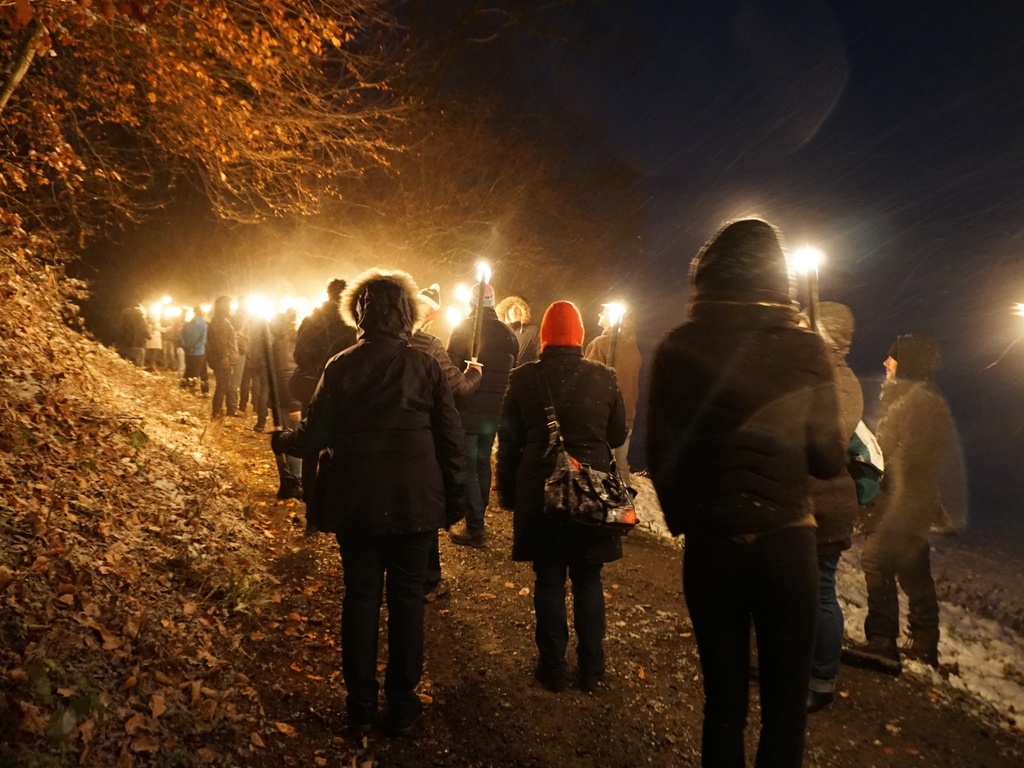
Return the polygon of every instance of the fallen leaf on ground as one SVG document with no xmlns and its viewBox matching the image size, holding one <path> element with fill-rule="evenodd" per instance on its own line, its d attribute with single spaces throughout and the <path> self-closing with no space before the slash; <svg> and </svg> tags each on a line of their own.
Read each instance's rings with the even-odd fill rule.
<svg viewBox="0 0 1024 768">
<path fill-rule="evenodd" d="M 288 736 L 293 738 L 298 735 L 296 729 L 290 725 L 286 723 L 280 722 L 275 722 L 275 726 L 278 730 L 280 732 Z"/>
</svg>

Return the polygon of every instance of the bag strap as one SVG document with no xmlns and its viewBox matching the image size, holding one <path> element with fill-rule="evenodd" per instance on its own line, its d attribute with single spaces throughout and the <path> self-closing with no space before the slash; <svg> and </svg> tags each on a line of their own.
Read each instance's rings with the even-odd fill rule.
<svg viewBox="0 0 1024 768">
<path fill-rule="evenodd" d="M 554 399 L 542 363 L 538 363 L 538 365 L 547 395 L 547 401 L 544 407 L 549 438 L 548 448 L 545 455 L 550 453 L 558 447 L 565 452 L 565 445 L 563 437 L 554 404 Z"/>
</svg>

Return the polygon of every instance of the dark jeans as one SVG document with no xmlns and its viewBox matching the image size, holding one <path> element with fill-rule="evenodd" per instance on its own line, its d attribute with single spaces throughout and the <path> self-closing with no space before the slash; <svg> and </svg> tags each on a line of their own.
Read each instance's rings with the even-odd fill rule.
<svg viewBox="0 0 1024 768">
<path fill-rule="evenodd" d="M 251 397 L 253 405 L 253 410 L 257 419 L 256 426 L 264 427 L 266 423 L 268 412 L 269 388 L 266 371 L 259 369 L 250 369 L 252 373 L 249 385 L 251 389 Z"/>
<path fill-rule="evenodd" d="M 424 594 L 429 592 L 437 586 L 442 578 L 442 574 L 439 550 L 439 536 L 436 530 L 433 536 L 431 547 L 429 551 L 424 583 Z"/>
<path fill-rule="evenodd" d="M 185 361 L 185 378 L 193 388 L 197 379 L 205 385 L 208 381 L 207 365 L 205 355 L 192 355 L 186 354 Z"/>
<path fill-rule="evenodd" d="M 231 363 L 226 359 L 211 361 L 210 365 L 214 373 L 215 387 L 212 402 L 212 411 L 214 415 L 220 413 L 226 402 L 228 413 L 234 413 L 237 408 L 237 392 L 231 388 L 232 368 Z"/>
<path fill-rule="evenodd" d="M 759 768 L 796 768 L 802 764 L 807 698 L 818 606 L 818 572 L 815 531 L 806 527 L 791 527 L 767 534 L 744 544 L 723 536 L 690 534 L 686 537 L 683 570 L 684 593 L 693 624 L 701 662 L 705 697 L 701 763 L 704 768 L 742 768 L 744 764 L 744 732 L 748 711 L 751 621 L 755 629 L 758 655 L 761 710 L 761 732 L 755 765 Z"/>
<path fill-rule="evenodd" d="M 930 545 L 927 537 L 904 533 L 875 531 L 867 535 L 862 556 L 862 563 L 867 587 L 868 611 L 863 628 L 868 638 L 877 636 L 896 639 L 899 634 L 899 608 L 897 582 L 907 594 L 910 631 L 921 638 L 938 637 L 939 625 L 939 608 L 930 566 Z"/>
<path fill-rule="evenodd" d="M 819 557 L 819 593 L 817 634 L 814 650 L 810 689 L 820 692 L 832 692 L 840 663 L 845 626 L 843 614 L 836 595 L 836 572 L 841 553 L 837 552 Z"/>
<path fill-rule="evenodd" d="M 302 480 L 302 460 L 296 457 L 285 454 L 274 454 L 278 471 L 281 488 L 298 486 Z M 284 424 L 282 425 L 284 429 L 292 429 L 299 423 L 292 420 L 286 412 L 283 416 Z"/>
<path fill-rule="evenodd" d="M 577 659 L 582 675 L 599 675 L 605 672 L 605 658 L 603 644 L 606 629 L 605 606 L 601 576 L 602 564 L 570 563 L 563 560 L 534 562 L 533 567 L 535 574 L 534 602 L 536 621 L 535 637 L 539 655 L 538 666 L 551 675 L 563 675 L 566 669 L 565 655 L 568 642 L 568 631 L 565 584 L 567 575 L 571 581 L 574 604 L 574 627 L 577 639 Z"/>
<path fill-rule="evenodd" d="M 342 663 L 344 680 L 348 691 L 347 706 L 349 716 L 368 722 L 376 708 L 379 687 L 376 674 L 380 611 L 386 582 L 388 617 L 387 633 L 388 648 L 384 687 L 391 717 L 400 721 L 419 711 L 421 704 L 415 692 L 423 670 L 424 618 L 423 584 L 428 552 L 434 533 L 425 532 L 411 535 L 365 538 L 341 534 L 337 536 L 343 565 L 344 591 L 342 610 Z"/>
<path fill-rule="evenodd" d="M 491 455 L 496 433 L 487 431 L 486 433 L 467 433 L 465 441 L 468 478 L 466 485 L 468 504 L 466 515 L 466 529 L 472 532 L 483 532 L 485 527 L 484 518 L 489 499 L 492 478 L 491 467 Z"/>
</svg>

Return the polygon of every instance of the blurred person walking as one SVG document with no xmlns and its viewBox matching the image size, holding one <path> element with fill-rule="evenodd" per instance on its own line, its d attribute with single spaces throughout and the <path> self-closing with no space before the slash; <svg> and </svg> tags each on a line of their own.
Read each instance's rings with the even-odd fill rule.
<svg viewBox="0 0 1024 768">
<path fill-rule="evenodd" d="M 224 415 L 225 402 L 228 416 L 237 416 L 237 391 L 231 387 L 232 367 L 237 361 L 239 356 L 236 331 L 230 320 L 231 308 L 231 299 L 227 296 L 220 296 L 215 300 L 208 329 L 205 352 L 207 363 L 214 372 L 215 386 L 212 401 L 212 417 L 216 418 Z"/>
<path fill-rule="evenodd" d="M 608 305 L 603 305 L 598 320 L 603 333 L 587 345 L 585 359 L 598 362 L 613 369 L 626 409 L 627 436 L 622 445 L 614 449 L 614 456 L 618 473 L 627 486 L 631 486 L 631 476 L 628 454 L 639 398 L 639 377 L 643 360 L 638 345 L 633 313 L 628 311 L 619 319 L 620 329 L 613 328 L 613 317 Z"/>
<path fill-rule="evenodd" d="M 326 448 L 332 453 L 323 478 L 319 527 L 336 534 L 343 564 L 342 663 L 349 727 L 357 733 L 367 732 L 374 724 L 378 700 L 377 664 L 380 609 L 384 593 L 387 600 L 387 663 L 384 679 L 389 727 L 394 734 L 408 733 L 420 717 L 423 706 L 415 691 L 422 675 L 424 640 L 423 584 L 428 553 L 435 531 L 456 519 L 463 505 L 462 428 L 444 373 L 435 358 L 408 344 L 416 316 L 415 287 L 405 283 L 402 275 L 373 270 L 352 282 L 342 297 L 343 308 L 358 329 L 359 342 L 330 359 L 304 421 L 294 429 L 273 436 L 274 450 L 313 458 Z"/>
<path fill-rule="evenodd" d="M 328 360 L 336 354 L 356 342 L 356 329 L 344 321 L 340 302 L 347 283 L 342 279 L 332 279 L 326 287 L 328 299 L 312 311 L 301 323 L 296 334 L 294 360 L 296 367 L 292 386 L 295 396 L 306 406 L 310 401 Z"/>
<path fill-rule="evenodd" d="M 469 361 L 473 355 L 475 322 L 479 313 L 481 317 L 481 336 L 478 360 L 483 367 L 481 383 L 474 393 L 455 398 L 465 433 L 465 448 L 469 481 L 467 492 L 469 501 L 464 530 L 450 532 L 450 540 L 459 545 L 481 548 L 486 545 L 485 512 L 489 501 L 492 478 L 491 456 L 497 432 L 502 400 L 508 383 L 509 372 L 514 367 L 519 350 L 517 338 L 510 329 L 498 319 L 495 309 L 494 286 L 477 284 L 472 289 L 471 314 L 453 329 L 446 352 L 453 361 Z"/>
<path fill-rule="evenodd" d="M 145 343 L 145 367 L 154 371 L 159 367 L 163 367 L 163 354 L 162 323 L 160 316 L 149 316 L 147 323 L 147 330 L 149 335 Z"/>
<path fill-rule="evenodd" d="M 671 533 L 684 534 L 683 587 L 699 650 L 705 699 L 701 758 L 704 768 L 744 766 L 744 731 L 748 714 L 751 622 L 755 630 L 760 670 L 761 730 L 755 765 L 759 768 L 795 768 L 802 764 L 808 690 L 818 608 L 818 573 L 814 522 L 808 498 L 808 477 L 831 478 L 844 469 L 847 449 L 839 429 L 836 389 L 827 350 L 818 335 L 799 327 L 786 261 L 776 229 L 765 221 L 750 219 L 728 223 L 701 249 L 692 263 L 690 320 L 669 333 L 659 345 L 654 358 L 647 428 L 650 472 Z"/>
<path fill-rule="evenodd" d="M 834 698 L 835 683 L 841 659 L 845 626 L 845 619 L 836 594 L 836 573 L 842 552 L 850 547 L 853 528 L 860 511 L 855 480 L 849 472 L 841 472 L 831 479 L 823 480 L 812 477 L 810 482 L 811 504 L 817 527 L 817 556 L 819 576 L 819 594 L 817 630 L 807 703 L 807 712 L 816 712 L 830 705 Z M 863 394 L 860 382 L 845 361 L 851 347 L 855 325 L 853 313 L 846 305 L 834 302 L 822 302 L 817 309 L 817 323 L 820 334 L 831 356 L 837 393 L 840 433 L 848 446 L 863 415 Z"/>
<path fill-rule="evenodd" d="M 919 334 L 904 334 L 893 343 L 884 362 L 887 378 L 882 387 L 880 412 L 876 433 L 886 464 L 880 496 L 869 505 L 862 562 L 867 587 L 868 611 L 863 625 L 867 644 L 847 650 L 846 659 L 854 663 L 867 663 L 896 674 L 900 669 L 898 584 L 907 595 L 910 642 L 902 651 L 908 657 L 938 668 L 939 607 L 930 565 L 930 544 L 928 535 L 933 525 L 945 519 L 938 480 L 954 434 L 949 406 L 933 381 L 941 363 L 939 346 L 932 338 Z"/>
<path fill-rule="evenodd" d="M 557 692 L 566 688 L 568 629 L 565 580 L 571 580 L 580 688 L 592 692 L 605 673 L 605 605 L 601 574 L 604 563 L 622 558 L 621 535 L 549 518 L 544 511 L 544 483 L 554 467 L 545 408 L 553 404 L 569 454 L 581 462 L 607 472 L 611 459 L 611 446 L 618 446 L 626 437 L 625 408 L 612 371 L 583 357 L 584 326 L 578 310 L 571 302 L 558 301 L 546 310 L 539 332 L 540 358 L 512 371 L 502 406 L 497 461 L 498 496 L 502 507 L 514 510 L 512 560 L 533 562 L 534 576 L 535 641 L 539 652 L 535 675 L 545 688 Z"/>
</svg>

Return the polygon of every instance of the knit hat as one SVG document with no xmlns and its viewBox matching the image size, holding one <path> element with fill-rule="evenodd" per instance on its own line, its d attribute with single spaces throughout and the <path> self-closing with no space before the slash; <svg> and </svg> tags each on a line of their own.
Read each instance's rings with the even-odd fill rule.
<svg viewBox="0 0 1024 768">
<path fill-rule="evenodd" d="M 758 219 L 744 219 L 727 224 L 710 240 L 706 243 L 694 259 L 691 268 L 695 300 L 791 303 L 791 296 L 789 271 L 777 230 L 768 222 Z"/>
<path fill-rule="evenodd" d="M 493 307 L 495 304 L 495 295 L 493 286 L 489 284 L 484 284 L 483 297 L 483 307 Z M 480 284 L 478 283 L 471 288 L 471 305 L 476 306 L 478 302 L 480 291 Z"/>
<path fill-rule="evenodd" d="M 440 286 L 436 283 L 432 283 L 429 287 L 422 289 L 418 292 L 419 299 L 433 310 L 440 310 Z"/>
<path fill-rule="evenodd" d="M 584 326 L 580 312 L 574 303 L 564 301 L 557 301 L 550 305 L 543 316 L 540 329 L 540 347 L 542 351 L 549 346 L 581 347 L 584 339 Z"/>
<path fill-rule="evenodd" d="M 898 337 L 889 349 L 888 355 L 898 362 L 896 377 L 899 380 L 916 380 L 929 381 L 933 379 L 940 367 L 941 361 L 941 355 L 937 343 L 929 337 L 921 334 L 905 334 Z"/>
</svg>

